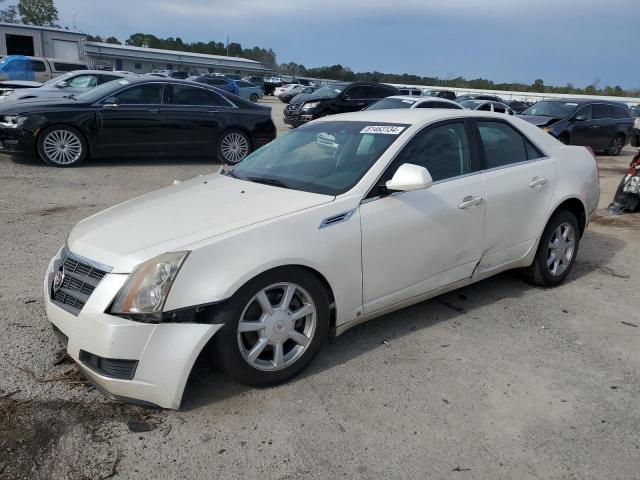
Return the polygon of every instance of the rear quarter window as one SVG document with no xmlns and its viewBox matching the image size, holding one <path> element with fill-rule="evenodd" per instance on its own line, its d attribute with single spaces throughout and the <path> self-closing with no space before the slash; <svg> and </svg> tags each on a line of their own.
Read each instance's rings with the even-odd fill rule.
<svg viewBox="0 0 640 480">
<path fill-rule="evenodd" d="M 628 111 L 624 108 L 620 106 L 614 106 L 612 107 L 613 111 L 613 118 L 618 119 L 629 119 L 630 115 Z"/>
</svg>

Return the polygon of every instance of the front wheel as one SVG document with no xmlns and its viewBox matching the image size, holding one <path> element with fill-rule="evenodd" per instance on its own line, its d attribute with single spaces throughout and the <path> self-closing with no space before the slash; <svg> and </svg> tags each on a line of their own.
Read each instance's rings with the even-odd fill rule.
<svg viewBox="0 0 640 480">
<path fill-rule="evenodd" d="M 256 103 L 258 100 L 258 95 L 256 93 L 252 93 L 250 96 L 250 101 Z"/>
<path fill-rule="evenodd" d="M 224 322 L 224 327 L 216 334 L 213 354 L 216 361 L 228 375 L 240 383 L 257 387 L 272 386 L 288 380 L 303 370 L 320 350 L 329 328 L 329 300 L 322 283 L 312 273 L 300 268 L 287 267 L 277 269 L 259 276 L 247 283 L 222 306 L 215 319 L 216 323 Z"/>
<path fill-rule="evenodd" d="M 229 130 L 224 132 L 218 140 L 217 149 L 216 148 L 218 160 L 222 163 L 234 165 L 243 160 L 250 152 L 250 141 L 248 136 L 243 132 L 239 130 Z"/>
<path fill-rule="evenodd" d="M 537 285 L 547 287 L 554 287 L 563 282 L 573 267 L 578 250 L 580 238 L 578 221 L 575 215 L 567 210 L 560 210 L 551 217 L 541 237 L 533 264 L 523 271 L 526 280 Z"/>
<path fill-rule="evenodd" d="M 82 135 L 79 131 L 71 127 L 65 126 L 53 126 L 46 129 L 40 134 L 37 144 L 38 152 L 43 161 L 48 164 L 58 167 L 69 167 L 77 165 L 86 158 L 88 149 L 87 144 Z"/>
</svg>

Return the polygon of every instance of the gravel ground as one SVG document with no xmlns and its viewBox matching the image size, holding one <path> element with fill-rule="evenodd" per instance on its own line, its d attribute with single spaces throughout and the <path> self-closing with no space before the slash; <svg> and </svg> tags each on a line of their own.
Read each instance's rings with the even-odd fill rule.
<svg viewBox="0 0 640 480">
<path fill-rule="evenodd" d="M 612 479 L 640 479 L 640 326 L 636 294 L 640 283 L 640 214 L 614 217 L 602 212 L 590 226 L 582 242 L 576 266 L 565 285 L 551 290 L 530 287 L 511 272 L 364 324 L 331 341 L 304 374 L 288 384 L 268 389 L 250 389 L 230 382 L 201 360 L 191 376 L 182 411 L 164 411 L 110 402 L 87 384 L 62 353 L 45 317 L 40 284 L 49 259 L 57 251 L 72 226 L 83 217 L 140 194 L 218 168 L 207 160 L 163 159 L 159 160 L 91 161 L 75 169 L 55 169 L 38 162 L 0 157 L 2 185 L 0 192 L 1 269 L 0 274 L 0 323 L 3 333 L 0 349 L 0 478 L 102 479 L 107 478 L 315 478 Z M 602 191 L 601 209 L 607 206 L 633 152 L 629 147 L 620 158 L 599 157 Z M 282 104 L 269 98 L 280 131 L 287 129 L 280 121 Z"/>
</svg>

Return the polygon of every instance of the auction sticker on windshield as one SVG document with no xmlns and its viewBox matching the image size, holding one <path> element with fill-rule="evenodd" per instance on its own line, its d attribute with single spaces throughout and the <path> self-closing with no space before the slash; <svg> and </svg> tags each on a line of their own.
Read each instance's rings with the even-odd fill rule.
<svg viewBox="0 0 640 480">
<path fill-rule="evenodd" d="M 378 134 L 399 135 L 406 127 L 394 126 L 365 126 L 359 133 L 363 134 L 367 133 L 374 134 Z"/>
</svg>

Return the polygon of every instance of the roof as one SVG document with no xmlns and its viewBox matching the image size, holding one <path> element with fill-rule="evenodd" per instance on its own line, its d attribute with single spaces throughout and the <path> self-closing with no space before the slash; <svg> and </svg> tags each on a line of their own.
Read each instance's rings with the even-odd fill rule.
<svg viewBox="0 0 640 480">
<path fill-rule="evenodd" d="M 65 28 L 39 26 L 27 24 L 16 23 L 4 22 L 0 22 L 0 28 L 4 27 L 9 28 L 14 28 L 29 29 L 41 31 L 64 32 L 64 33 L 71 34 L 86 36 L 84 32 L 78 30 L 74 30 Z"/>
<path fill-rule="evenodd" d="M 481 112 L 463 109 L 390 109 L 386 110 L 364 110 L 356 112 L 323 117 L 313 122 L 336 121 L 351 121 L 368 122 L 384 124 L 399 124 L 416 125 L 430 123 L 434 121 L 458 118 L 477 117 L 494 117 L 498 119 L 504 119 L 507 117 L 512 117 L 501 113 L 485 112 Z"/>
<path fill-rule="evenodd" d="M 414 102 L 422 101 L 439 102 L 450 104 L 458 105 L 459 106 L 460 104 L 451 100 L 445 98 L 439 97 L 424 96 L 410 95 L 395 95 L 384 98 L 390 98 L 404 100 L 410 100 Z"/>
<path fill-rule="evenodd" d="M 239 57 L 235 57 L 197 53 L 191 52 L 170 50 L 123 45 L 97 42 L 86 42 L 87 48 L 95 47 L 100 49 L 135 52 L 147 54 L 156 54 L 170 56 L 177 56 L 198 59 L 202 59 L 224 61 L 230 61 L 251 64 L 255 66 L 261 65 L 261 62 Z"/>
</svg>

